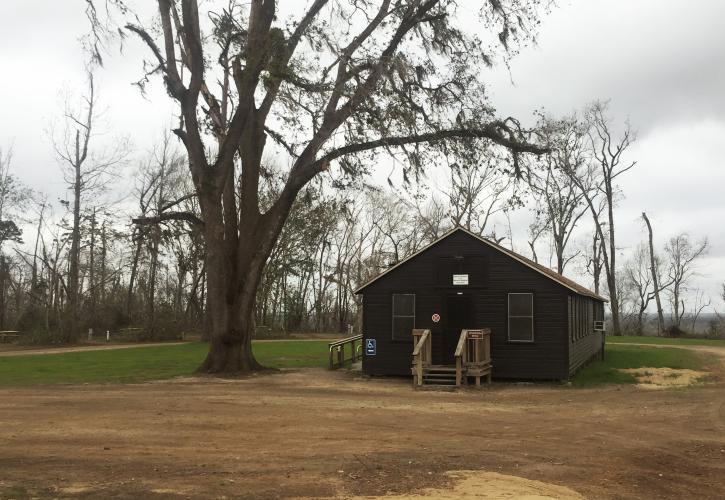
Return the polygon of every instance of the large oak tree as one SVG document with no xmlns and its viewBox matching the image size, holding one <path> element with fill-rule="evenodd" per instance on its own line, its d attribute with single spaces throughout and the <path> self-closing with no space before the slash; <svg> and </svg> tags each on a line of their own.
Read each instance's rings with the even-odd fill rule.
<svg viewBox="0 0 725 500">
<path fill-rule="evenodd" d="M 251 351 L 254 303 L 262 273 L 298 194 L 312 179 L 327 171 L 341 182 L 368 171 L 381 153 L 403 156 L 405 178 L 417 175 L 443 154 L 476 156 L 493 147 L 509 150 L 512 170 L 518 171 L 520 155 L 540 152 L 514 119 L 498 119 L 486 101 L 482 75 L 499 49 L 508 54 L 509 46 L 527 38 L 539 14 L 538 0 L 316 0 L 279 4 L 275 0 L 227 1 L 222 4 L 192 0 L 158 0 L 157 23 L 143 26 L 136 17 L 124 27 L 141 38 L 152 54 L 146 77 L 161 73 L 169 95 L 180 104 L 180 123 L 175 132 L 185 147 L 201 214 L 173 212 L 136 221 L 149 224 L 175 218 L 201 226 L 207 247 L 208 301 L 212 327 L 210 349 L 200 371 L 214 373 L 252 370 L 259 367 Z M 284 151 L 289 167 L 286 182 L 270 205 L 260 204 L 260 180 L 266 174 L 263 159 L 268 150 Z M 122 7 L 122 0 L 107 0 Z M 282 7 L 299 12 L 279 12 Z"/>
</svg>

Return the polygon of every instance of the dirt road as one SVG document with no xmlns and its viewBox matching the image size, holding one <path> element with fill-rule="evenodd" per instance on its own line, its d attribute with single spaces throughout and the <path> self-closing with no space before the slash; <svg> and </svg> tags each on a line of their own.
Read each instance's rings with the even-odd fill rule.
<svg viewBox="0 0 725 500">
<path fill-rule="evenodd" d="M 725 498 L 725 387 L 720 384 L 682 390 L 648 391 L 630 387 L 583 390 L 559 386 L 496 384 L 490 389 L 455 393 L 412 391 L 408 380 L 360 379 L 348 373 L 313 369 L 237 380 L 187 379 L 137 385 L 79 386 L 0 389 L 0 499 L 15 496 L 111 498 L 214 498 L 347 497 L 419 492 L 428 486 L 455 493 L 460 486 L 448 471 L 473 470 L 499 474 L 473 484 L 506 483 L 504 473 L 556 491 L 571 491 L 571 498 Z"/>
</svg>

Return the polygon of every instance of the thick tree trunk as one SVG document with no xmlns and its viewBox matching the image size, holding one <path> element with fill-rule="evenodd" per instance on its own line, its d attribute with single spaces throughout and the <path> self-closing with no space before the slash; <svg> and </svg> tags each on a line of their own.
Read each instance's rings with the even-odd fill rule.
<svg viewBox="0 0 725 500">
<path fill-rule="evenodd" d="M 207 193 L 199 197 L 202 210 L 206 245 L 207 297 L 211 322 L 210 350 L 199 371 L 206 373 L 233 373 L 257 370 L 264 368 L 256 360 L 252 351 L 252 340 L 254 329 L 254 312 L 256 297 L 265 265 L 276 243 L 296 195 L 296 191 L 289 191 L 281 196 L 279 202 L 267 214 L 249 213 L 239 218 L 239 227 L 236 219 L 224 214 L 218 202 L 214 204 L 214 193 Z M 234 225 L 235 231 L 230 231 L 230 225 Z M 229 244 L 232 237 L 234 245 Z"/>
<path fill-rule="evenodd" d="M 207 260 L 208 299 L 209 303 L 212 329 L 209 342 L 209 353 L 198 371 L 206 373 L 231 373 L 257 370 L 263 368 L 256 360 L 252 351 L 252 340 L 254 329 L 254 312 L 255 296 L 258 283 L 248 282 L 262 273 L 262 266 L 257 264 L 255 268 L 251 263 L 245 266 L 239 265 L 240 276 L 231 276 L 225 263 L 230 258 L 236 257 L 237 252 L 227 256 L 213 248 L 213 243 L 209 248 Z"/>
<path fill-rule="evenodd" d="M 225 330 L 217 331 L 213 320 L 213 330 L 209 344 L 209 351 L 206 358 L 198 371 L 206 373 L 226 373 L 245 372 L 257 370 L 264 368 L 256 360 L 252 351 L 252 335 L 254 327 L 253 318 L 253 305 L 246 301 L 244 305 L 240 304 L 239 309 L 235 310 L 228 304 L 223 305 L 228 317 L 231 321 L 227 322 Z"/>
</svg>

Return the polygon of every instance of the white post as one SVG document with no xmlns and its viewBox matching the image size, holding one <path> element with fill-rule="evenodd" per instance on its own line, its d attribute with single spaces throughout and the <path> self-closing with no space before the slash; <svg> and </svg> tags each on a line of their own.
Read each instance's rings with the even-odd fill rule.
<svg viewBox="0 0 725 500">
<path fill-rule="evenodd" d="M 91 328 L 89 328 L 88 333 L 88 341 L 92 341 L 93 331 L 93 329 Z"/>
<path fill-rule="evenodd" d="M 106 342 L 110 342 L 110 332 L 108 329 L 106 332 Z"/>
</svg>

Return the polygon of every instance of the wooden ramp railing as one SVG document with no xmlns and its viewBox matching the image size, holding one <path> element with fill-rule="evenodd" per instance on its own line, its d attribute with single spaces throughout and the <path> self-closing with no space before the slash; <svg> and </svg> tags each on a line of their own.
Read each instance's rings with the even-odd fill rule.
<svg viewBox="0 0 725 500">
<path fill-rule="evenodd" d="M 481 377 L 486 375 L 488 384 L 491 382 L 491 369 L 492 371 L 490 344 L 490 328 L 482 329 L 462 329 L 455 352 L 456 376 L 456 387 L 466 383 L 468 377 L 474 377 L 476 385 L 480 386 Z"/>
<path fill-rule="evenodd" d="M 363 334 L 352 336 L 328 344 L 329 352 L 329 368 L 332 369 L 343 367 L 345 363 L 349 361 L 353 363 L 362 356 L 358 351 L 362 349 L 362 342 Z M 350 345 L 350 358 L 345 358 L 346 346 Z M 356 344 L 360 341 L 359 345 Z"/>
<path fill-rule="evenodd" d="M 423 381 L 424 371 L 426 367 L 430 366 L 432 358 L 432 346 L 431 331 L 428 329 L 413 329 L 412 331 L 414 348 L 412 356 L 412 365 L 411 370 L 414 377 L 413 384 L 419 386 L 423 386 Z"/>
</svg>

